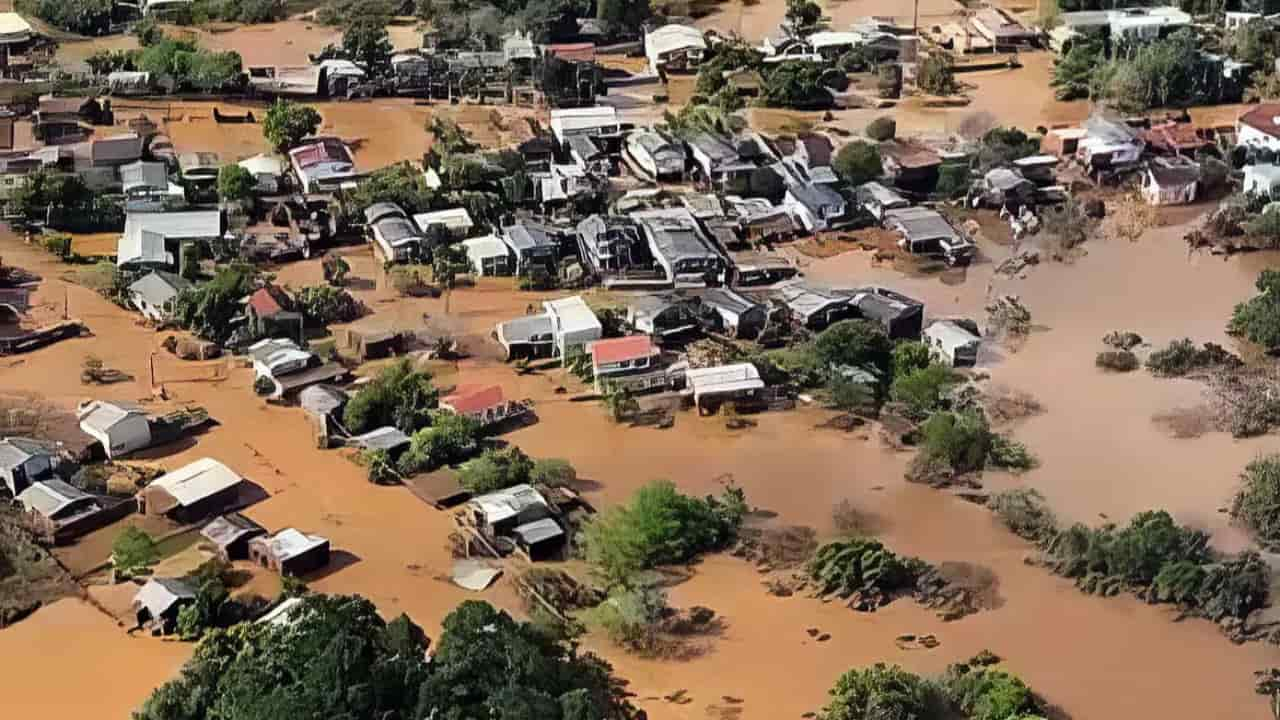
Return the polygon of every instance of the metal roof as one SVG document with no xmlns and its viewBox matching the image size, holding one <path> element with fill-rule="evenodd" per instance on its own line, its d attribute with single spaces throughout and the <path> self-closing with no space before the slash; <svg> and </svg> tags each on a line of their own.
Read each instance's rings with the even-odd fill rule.
<svg viewBox="0 0 1280 720">
<path fill-rule="evenodd" d="M 425 230 L 428 226 L 438 224 L 452 230 L 469 230 L 474 224 L 467 210 L 461 207 L 416 214 L 412 218 L 421 230 Z"/>
<path fill-rule="evenodd" d="M 245 479 L 220 462 L 210 458 L 202 458 L 154 480 L 149 487 L 157 487 L 164 490 L 175 499 L 180 506 L 188 506 L 235 486 Z"/>
<path fill-rule="evenodd" d="M 543 513 L 547 512 L 548 504 L 541 494 L 529 484 L 521 484 L 474 498 L 471 503 L 480 510 L 489 524 L 495 524 L 530 512 Z"/>
<path fill-rule="evenodd" d="M 94 163 L 105 162 L 117 162 L 127 160 L 136 160 L 141 156 L 142 148 L 142 140 L 135 132 L 92 140 L 91 146 L 91 158 Z"/>
<path fill-rule="evenodd" d="M 293 528 L 286 528 L 267 538 L 260 538 L 254 541 L 265 543 L 269 549 L 272 556 L 279 561 L 283 562 L 320 547 L 328 545 L 329 541 L 323 537 L 315 535 L 307 535 Z"/>
<path fill-rule="evenodd" d="M 0 440 L 0 467 L 13 468 L 21 465 L 31 458 L 40 455 L 51 456 L 51 452 L 43 445 L 37 441 L 26 438 L 11 437 Z"/>
<path fill-rule="evenodd" d="M 702 30 L 691 26 L 676 24 L 669 24 L 645 34 L 644 39 L 646 55 L 650 58 L 656 58 L 663 54 L 684 49 L 705 49 L 707 45 Z"/>
<path fill-rule="evenodd" d="M 551 238 L 548 226 L 537 223 L 523 222 L 503 228 L 503 239 L 510 248 L 517 253 L 540 248 L 558 249 L 559 243 Z"/>
<path fill-rule="evenodd" d="M 472 238 L 462 241 L 461 245 L 466 248 L 468 255 L 482 258 L 495 257 L 506 257 L 509 251 L 506 243 L 500 238 L 494 235 L 487 235 L 480 237 Z"/>
<path fill-rule="evenodd" d="M 834 305 L 849 304 L 850 298 L 833 293 L 817 289 L 802 283 L 794 283 L 777 289 L 776 295 L 787 307 L 790 311 L 806 319 L 819 312 Z"/>
<path fill-rule="evenodd" d="M 139 161 L 122 166 L 120 172 L 124 192 L 139 188 L 151 188 L 167 190 L 169 184 L 167 166 L 160 162 L 143 162 Z"/>
<path fill-rule="evenodd" d="M 133 606 L 147 609 L 153 618 L 160 617 L 181 600 L 193 600 L 196 596 L 195 590 L 185 582 L 177 578 L 151 578 L 138 592 L 134 597 Z"/>
<path fill-rule="evenodd" d="M 384 450 L 389 451 L 406 446 L 410 443 L 411 438 L 398 428 L 390 426 L 384 426 L 359 435 L 350 437 L 347 442 L 353 446 L 373 450 Z"/>
<path fill-rule="evenodd" d="M 530 522 L 522 524 L 513 529 L 513 533 L 521 539 L 525 544 L 530 546 L 564 536 L 564 531 L 553 518 L 544 518 Z"/>
<path fill-rule="evenodd" d="M 549 315 L 557 321 L 558 329 L 561 333 L 568 333 L 591 330 L 600 331 L 602 327 L 596 315 L 579 295 L 554 300 L 544 301 L 543 305 Z"/>
<path fill-rule="evenodd" d="M 942 215 L 936 211 L 921 207 L 910 207 L 891 210 L 885 213 L 885 221 L 886 225 L 901 232 L 908 240 L 915 241 L 938 239 L 957 238 L 958 234 Z"/>
<path fill-rule="evenodd" d="M 199 211 L 127 213 L 125 227 L 118 244 L 117 263 L 121 265 L 131 262 L 168 262 L 163 246 L 163 240 L 209 239 L 216 238 L 221 234 L 221 213 L 217 210 L 197 210 Z M 154 245 L 158 237 L 160 246 Z"/>
<path fill-rule="evenodd" d="M 686 375 L 687 382 L 696 395 L 714 392 L 732 392 L 763 388 L 764 384 L 756 367 L 749 362 L 729 365 L 687 370 Z"/>
<path fill-rule="evenodd" d="M 191 283 L 178 275 L 164 271 L 154 270 L 129 285 L 130 293 L 139 295 L 152 305 L 161 306 L 168 302 L 184 291 L 192 287 Z"/>
<path fill-rule="evenodd" d="M 266 530 L 255 522 L 238 513 L 228 513 L 209 522 L 200 532 L 201 536 L 218 546 L 224 548 L 244 537 L 265 534 Z"/>
<path fill-rule="evenodd" d="M 95 400 L 88 403 L 77 411 L 80 427 L 87 432 L 91 430 L 107 434 L 114 425 L 132 416 L 145 416 L 146 414 L 139 405 L 133 403 L 102 401 Z"/>
<path fill-rule="evenodd" d="M 657 251 L 670 261 L 691 257 L 703 257 L 720 258 L 719 253 L 712 248 L 709 241 L 704 237 L 694 217 L 686 208 L 678 208 L 658 209 L 634 212 L 632 216 L 644 226 Z"/>
<path fill-rule="evenodd" d="M 52 518 L 69 506 L 79 501 L 93 498 L 93 496 L 57 478 L 35 482 L 18 494 L 17 499 L 26 511 L 34 511 L 47 518 Z"/>
<path fill-rule="evenodd" d="M 950 320 L 938 320 L 927 326 L 923 331 L 926 336 L 934 340 L 941 346 L 948 350 L 952 350 L 969 345 L 980 343 L 981 338 L 962 326 Z"/>
</svg>

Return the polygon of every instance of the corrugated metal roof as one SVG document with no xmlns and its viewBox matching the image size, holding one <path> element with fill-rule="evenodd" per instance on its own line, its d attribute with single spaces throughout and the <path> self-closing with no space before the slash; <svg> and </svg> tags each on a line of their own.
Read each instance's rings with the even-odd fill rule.
<svg viewBox="0 0 1280 720">
<path fill-rule="evenodd" d="M 293 528 L 285 528 L 269 538 L 254 540 L 266 544 L 272 556 L 278 560 L 283 562 L 330 543 L 326 538 L 316 535 L 307 535 Z"/>
<path fill-rule="evenodd" d="M 76 502 L 93 496 L 57 478 L 35 482 L 18 494 L 17 499 L 26 511 L 34 511 L 46 517 L 51 518 L 68 506 Z"/>
<path fill-rule="evenodd" d="M 88 432 L 91 430 L 107 434 L 112 426 L 132 416 L 145 416 L 145 412 L 135 403 L 119 403 L 107 401 L 92 401 L 78 410 L 79 425 Z"/>
<path fill-rule="evenodd" d="M 228 513 L 209 522 L 201 531 L 202 536 L 216 545 L 223 548 L 244 537 L 265 534 L 264 528 L 248 518 L 238 513 Z"/>
<path fill-rule="evenodd" d="M 763 388 L 764 384 L 756 367 L 749 362 L 729 365 L 686 370 L 686 381 L 696 395 L 712 392 L 734 392 L 744 390 Z"/>
<path fill-rule="evenodd" d="M 375 429 L 363 434 L 351 437 L 347 441 L 350 445 L 366 449 L 391 451 L 397 448 L 407 446 L 411 440 L 404 432 L 395 427 L 388 426 Z"/>
<path fill-rule="evenodd" d="M 596 365 L 608 364 L 650 357 L 659 351 L 648 335 L 633 335 L 625 337 L 600 340 L 593 342 L 589 345 L 589 350 Z"/>
<path fill-rule="evenodd" d="M 564 536 L 564 531 L 553 518 L 544 518 L 531 522 L 522 524 L 513 529 L 513 533 L 517 536 L 527 545 L 533 545 Z"/>
<path fill-rule="evenodd" d="M 501 385 L 464 385 L 456 388 L 453 393 L 440 399 L 441 404 L 449 406 L 455 413 L 464 414 L 478 413 L 501 404 L 506 400 Z"/>
<path fill-rule="evenodd" d="M 489 524 L 495 524 L 522 515 L 530 513 L 546 512 L 548 506 L 546 501 L 540 493 L 529 484 L 521 484 L 475 498 L 470 502 L 481 511 Z"/>
<path fill-rule="evenodd" d="M 38 455 L 49 455 L 50 453 L 47 448 L 38 442 L 30 439 L 13 437 L 0 440 L 0 467 L 13 468 L 25 463 L 29 459 Z"/>
<path fill-rule="evenodd" d="M 210 458 L 202 458 L 156 479 L 150 486 L 163 489 L 182 506 L 190 505 L 235 486 L 245 479 L 220 462 Z"/>
<path fill-rule="evenodd" d="M 558 319 L 560 332 L 567 333 L 590 330 L 600 331 L 602 327 L 594 312 L 579 295 L 543 302 L 545 310 L 554 318 Z"/>
</svg>

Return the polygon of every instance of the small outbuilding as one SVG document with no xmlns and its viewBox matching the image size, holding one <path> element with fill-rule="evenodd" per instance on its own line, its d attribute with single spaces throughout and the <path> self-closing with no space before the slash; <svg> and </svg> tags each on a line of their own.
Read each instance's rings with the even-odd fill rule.
<svg viewBox="0 0 1280 720">
<path fill-rule="evenodd" d="M 56 477 L 49 477 L 31 484 L 15 498 L 27 515 L 27 522 L 41 541 L 53 544 L 62 544 L 109 523 L 128 513 L 127 500 L 122 509 L 119 504 L 83 491 Z"/>
<path fill-rule="evenodd" d="M 81 429 L 100 443 L 108 459 L 114 460 L 151 445 L 153 441 L 150 422 L 147 415 L 139 405 L 132 403 L 94 400 L 84 404 L 78 408 L 77 415 Z"/>
<path fill-rule="evenodd" d="M 924 304 L 912 298 L 887 288 L 872 286 L 852 291 L 849 295 L 859 317 L 872 321 L 881 326 L 890 338 L 896 340 L 900 339 L 913 340 L 919 338 L 923 326 L 924 312 Z"/>
<path fill-rule="evenodd" d="M 981 342 L 981 338 L 964 325 L 951 320 L 937 320 L 924 329 L 923 336 L 931 351 L 953 367 L 971 367 L 976 364 Z"/>
<path fill-rule="evenodd" d="M 137 494 L 138 511 L 145 515 L 164 515 L 178 522 L 191 522 L 224 512 L 237 504 L 244 478 L 222 463 L 210 458 L 202 458 L 158 478 Z"/>
<path fill-rule="evenodd" d="M 751 363 L 739 363 L 735 364 L 687 370 L 685 375 L 687 385 L 693 396 L 695 406 L 701 414 L 715 414 L 722 402 L 757 398 L 764 388 L 764 384 L 755 365 Z"/>
<path fill-rule="evenodd" d="M 698 293 L 699 305 L 699 320 L 705 329 L 736 339 L 755 339 L 765 327 L 767 320 L 767 308 L 763 304 L 756 302 L 729 288 L 709 288 Z"/>
<path fill-rule="evenodd" d="M 225 561 L 243 560 L 249 557 L 249 543 L 252 539 L 266 534 L 266 529 L 241 514 L 232 512 L 218 517 L 208 523 L 200 532 L 201 536 L 215 547 L 220 558 Z"/>
<path fill-rule="evenodd" d="M 500 238 L 491 234 L 484 236 L 465 240 L 461 243 L 465 250 L 473 271 L 482 276 L 507 276 L 512 274 L 512 264 L 509 250 L 506 243 Z"/>
<path fill-rule="evenodd" d="M 297 577 L 313 572 L 328 565 L 330 558 L 330 544 L 328 539 L 317 535 L 309 535 L 292 528 L 286 528 L 271 536 L 261 536 L 251 539 L 248 545 L 250 559 L 255 563 L 284 575 Z"/>
<path fill-rule="evenodd" d="M 129 285 L 128 290 L 131 303 L 148 319 L 157 322 L 162 322 L 172 317 L 177 297 L 183 292 L 192 287 L 191 283 L 175 273 L 161 270 L 153 270 Z"/>
<path fill-rule="evenodd" d="M 1195 201 L 1201 174 L 1200 165 L 1193 160 L 1180 156 L 1152 157 L 1146 167 L 1143 177 L 1141 191 L 1144 198 L 1148 204 L 1157 206 L 1190 204 Z"/>
<path fill-rule="evenodd" d="M 189 584 L 178 578 L 157 578 L 150 578 L 135 595 L 132 604 L 138 626 L 151 628 L 152 632 L 158 634 L 169 634 L 176 630 L 178 613 L 185 606 L 195 602 L 197 592 Z"/>
<path fill-rule="evenodd" d="M 41 480 L 52 475 L 55 459 L 53 452 L 45 445 L 32 439 L 16 437 L 7 437 L 0 440 L 0 474 L 12 497 L 15 497 L 35 481 Z"/>
</svg>

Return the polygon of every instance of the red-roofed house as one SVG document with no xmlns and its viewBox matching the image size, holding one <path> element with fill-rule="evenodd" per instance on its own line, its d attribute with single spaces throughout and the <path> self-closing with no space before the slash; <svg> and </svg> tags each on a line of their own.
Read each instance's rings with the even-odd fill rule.
<svg viewBox="0 0 1280 720">
<path fill-rule="evenodd" d="M 1237 125 L 1237 143 L 1254 148 L 1264 148 L 1273 152 L 1280 150 L 1280 104 L 1272 103 L 1258 104 L 1238 118 Z"/>
<path fill-rule="evenodd" d="M 1197 127 L 1189 123 L 1168 122 L 1163 124 L 1152 126 L 1144 135 L 1149 147 L 1164 154 L 1193 157 L 1202 149 L 1209 147 L 1212 143 L 1201 135 Z"/>
<path fill-rule="evenodd" d="M 270 336 L 281 329 L 281 325 L 289 325 L 287 336 L 298 337 L 301 327 L 301 314 L 291 311 L 292 301 L 284 291 L 274 286 L 263 286 L 250 295 L 246 303 L 245 314 L 258 336 Z M 291 327 L 297 323 L 297 328 Z"/>
<path fill-rule="evenodd" d="M 592 363 L 596 392 L 603 392 L 605 383 L 621 385 L 632 391 L 647 390 L 666 385 L 666 373 L 654 373 L 656 359 L 660 356 L 660 351 L 648 335 L 634 335 L 625 337 L 594 341 L 589 347 Z"/>
<path fill-rule="evenodd" d="M 493 425 L 525 412 L 526 408 L 522 404 L 507 401 L 500 385 L 490 385 L 469 384 L 458 386 L 452 393 L 441 398 L 439 405 L 442 409 L 477 420 L 483 426 Z"/>
</svg>

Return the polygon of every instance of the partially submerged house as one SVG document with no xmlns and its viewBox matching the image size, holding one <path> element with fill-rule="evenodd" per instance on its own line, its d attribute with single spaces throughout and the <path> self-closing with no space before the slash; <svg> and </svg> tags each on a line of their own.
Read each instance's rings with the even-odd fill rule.
<svg viewBox="0 0 1280 720">
<path fill-rule="evenodd" d="M 1056 26 L 1049 31 L 1049 46 L 1059 53 L 1067 53 L 1076 39 L 1085 34 L 1099 34 L 1113 45 L 1122 41 L 1135 41 L 1150 40 L 1166 36 L 1179 29 L 1191 25 L 1193 19 L 1191 15 L 1175 7 L 1165 6 L 1161 7 L 1131 7 L 1108 10 L 1093 10 L 1058 13 Z"/>
<path fill-rule="evenodd" d="M 77 416 L 81 430 L 100 443 L 108 459 L 113 460 L 150 446 L 153 442 L 150 419 L 142 407 L 134 403 L 94 400 L 79 406 Z"/>
<path fill-rule="evenodd" d="M 270 536 L 258 536 L 249 540 L 248 547 L 250 560 L 282 575 L 297 577 L 313 572 L 328 565 L 330 558 L 330 544 L 328 539 L 317 535 L 309 535 L 292 528 L 286 528 Z"/>
<path fill-rule="evenodd" d="M 588 137 L 605 139 L 612 142 L 615 152 L 621 136 L 621 127 L 615 107 L 603 105 L 601 106 L 554 109 L 550 111 L 550 128 L 557 141 L 562 147 L 567 148 L 571 137 Z"/>
<path fill-rule="evenodd" d="M 135 133 L 126 133 L 93 139 L 90 144 L 90 157 L 92 165 L 99 168 L 115 168 L 139 161 L 142 156 L 142 139 Z"/>
<path fill-rule="evenodd" d="M 291 167 L 299 182 L 299 186 L 305 194 L 336 190 L 347 184 L 355 182 L 361 175 L 355 168 L 354 159 L 348 146 L 337 138 L 317 138 L 306 142 L 288 152 Z"/>
<path fill-rule="evenodd" d="M 27 524 L 42 541 L 53 544 L 63 544 L 123 517 L 130 509 L 127 501 L 114 501 L 87 493 L 56 477 L 49 477 L 44 480 L 35 482 L 18 494 L 16 500 L 26 514 Z"/>
<path fill-rule="evenodd" d="M 784 206 L 807 232 L 814 233 L 827 230 L 836 222 L 844 217 L 847 209 L 844 198 L 837 192 L 826 185 L 793 183 L 788 185 L 784 198 Z"/>
<path fill-rule="evenodd" d="M 988 6 L 980 9 L 970 18 L 969 23 L 974 31 L 989 42 L 993 50 L 998 51 L 1011 48 L 1036 46 L 1039 42 L 1039 33 L 1023 25 L 1000 7 Z"/>
<path fill-rule="evenodd" d="M 516 275 L 526 276 L 535 267 L 544 269 L 551 274 L 555 273 L 560 253 L 560 239 L 570 234 L 556 227 L 537 222 L 526 220 L 504 227 L 502 231 L 502 239 L 515 259 L 514 270 Z"/>
<path fill-rule="evenodd" d="M 800 172 L 806 182 L 826 184 L 838 183 L 839 179 L 832 168 L 835 151 L 832 141 L 825 135 L 814 133 L 805 133 L 796 138 L 793 150 L 789 158 L 791 167 Z"/>
<path fill-rule="evenodd" d="M 982 203 L 989 207 L 1004 208 L 1015 210 L 1030 201 L 1035 192 L 1035 185 L 1016 170 L 1005 167 L 997 167 L 990 170 L 977 182 L 972 186 L 970 191 L 975 203 Z"/>
<path fill-rule="evenodd" d="M 942 161 L 941 156 L 932 149 L 914 141 L 902 139 L 894 139 L 880 143 L 879 148 L 884 176 L 897 186 L 911 189 L 930 190 L 936 185 Z"/>
<path fill-rule="evenodd" d="M 196 601 L 196 589 L 183 580 L 176 578 L 152 577 L 135 594 L 132 604 L 138 626 L 151 629 L 155 634 L 169 634 L 176 630 L 179 611 L 184 607 Z"/>
<path fill-rule="evenodd" d="M 269 338 L 253 344 L 246 350 L 255 370 L 255 387 L 265 377 L 274 384 L 274 388 L 268 393 L 268 397 L 275 398 L 298 392 L 312 385 L 331 382 L 346 375 L 347 369 L 337 362 L 323 362 L 314 353 L 303 349 L 291 339 L 281 338 Z"/>
<path fill-rule="evenodd" d="M 923 338 L 931 351 L 952 367 L 971 367 L 976 364 L 981 338 L 964 325 L 950 320 L 939 320 L 931 323 L 923 330 Z"/>
<path fill-rule="evenodd" d="M 527 404 L 507 400 L 500 385 L 467 384 L 458 386 L 450 393 L 440 399 L 439 406 L 442 410 L 471 418 L 484 427 L 495 425 L 528 412 Z"/>
<path fill-rule="evenodd" d="M 838 321 L 855 317 L 857 312 L 848 296 L 832 291 L 808 285 L 801 282 L 795 282 L 776 289 L 773 297 L 785 307 L 792 322 L 815 332 L 820 331 Z"/>
<path fill-rule="evenodd" d="M 11 497 L 15 497 L 34 482 L 47 478 L 52 476 L 56 458 L 52 450 L 45 444 L 28 438 L 14 437 L 6 437 L 0 440 L 0 475 Z"/>
<path fill-rule="evenodd" d="M 1201 173 L 1200 165 L 1190 158 L 1175 156 L 1171 157 L 1153 157 L 1147 163 L 1142 176 L 1141 193 L 1148 204 L 1156 206 L 1190 204 L 1196 200 Z"/>
<path fill-rule="evenodd" d="M 552 555 L 559 550 L 564 540 L 564 531 L 555 520 L 550 506 L 542 495 L 530 485 L 522 484 L 477 497 L 468 502 L 466 511 L 472 521 L 482 532 L 493 537 L 504 537 L 512 541 L 532 559 L 542 559 Z"/>
<path fill-rule="evenodd" d="M 411 445 L 411 437 L 395 426 L 384 426 L 346 439 L 345 445 L 365 450 L 386 452 L 393 460 Z"/>
<path fill-rule="evenodd" d="M 156 479 L 136 495 L 138 511 L 145 515 L 163 515 L 181 523 L 191 522 L 226 512 L 239 503 L 239 497 L 244 478 L 222 463 L 210 458 L 201 458 Z"/>
<path fill-rule="evenodd" d="M 610 277 L 625 277 L 636 274 L 647 279 L 654 279 L 655 267 L 661 280 L 661 267 L 654 258 L 646 237 L 636 221 L 629 217 L 618 215 L 603 215 L 596 214 L 588 217 L 579 222 L 576 228 L 580 246 L 580 255 L 593 272 L 604 277 L 607 285 Z"/>
<path fill-rule="evenodd" d="M 699 325 L 694 303 L 690 302 L 688 298 L 672 293 L 634 295 L 629 298 L 627 308 L 627 324 L 635 330 L 656 338 L 666 338 L 697 329 Z"/>
<path fill-rule="evenodd" d="M 202 538 L 214 546 L 220 559 L 227 562 L 249 558 L 249 540 L 266 534 L 266 530 L 255 522 L 239 513 L 232 512 L 217 517 L 204 526 L 200 532 Z"/>
<path fill-rule="evenodd" d="M 740 138 L 706 132 L 692 134 L 686 141 L 691 158 L 695 166 L 698 180 L 711 188 L 725 192 L 744 193 L 748 188 L 751 174 L 760 167 L 760 162 L 768 158 L 755 138 L 747 136 Z"/>
<path fill-rule="evenodd" d="M 875 286 L 870 286 L 846 292 L 859 317 L 874 322 L 882 327 L 890 339 L 897 340 L 903 339 L 910 340 L 918 339 L 922 330 L 924 317 L 924 305 L 919 301 L 887 288 Z"/>
<path fill-rule="evenodd" d="M 768 310 L 766 306 L 728 288 L 708 288 L 697 293 L 698 303 L 697 318 L 704 329 L 735 339 L 756 339 L 767 324 Z"/>
<path fill-rule="evenodd" d="M 765 385 L 753 363 L 739 363 L 730 365 L 693 369 L 688 369 L 685 374 L 687 386 L 693 397 L 695 406 L 701 414 L 715 414 L 723 402 L 754 401 L 758 399 Z"/>
<path fill-rule="evenodd" d="M 1090 173 L 1099 178 L 1108 177 L 1137 167 L 1145 149 L 1145 144 L 1139 132 L 1118 120 L 1113 120 L 1096 112 L 1086 120 L 1083 126 L 1087 134 L 1078 141 L 1075 155 Z"/>
<path fill-rule="evenodd" d="M 1264 149 L 1274 153 L 1280 150 L 1280 103 L 1262 103 L 1252 107 L 1238 117 L 1236 125 L 1237 143 L 1253 149 Z"/>
<path fill-rule="evenodd" d="M 530 315 L 497 324 L 494 338 L 507 349 L 508 359 L 520 357 L 564 357 L 574 352 L 584 352 L 587 344 L 602 337 L 602 327 L 598 319 L 579 295 L 543 302 L 543 313 Z"/>
<path fill-rule="evenodd" d="M 393 262 L 405 262 L 417 256 L 424 244 L 424 239 L 418 229 L 399 206 L 393 203 L 382 202 L 371 204 L 365 211 L 366 228 L 385 260 Z"/>
<path fill-rule="evenodd" d="M 185 191 L 181 186 L 171 182 L 168 177 L 168 166 L 162 162 L 146 162 L 138 161 L 121 166 L 119 170 L 122 187 L 125 196 L 125 206 L 127 211 L 162 211 L 167 206 L 177 206 L 185 203 Z"/>
<path fill-rule="evenodd" d="M 129 285 L 128 292 L 130 301 L 147 319 L 157 322 L 163 322 L 171 318 L 175 308 L 175 301 L 181 293 L 193 287 L 189 281 L 174 273 L 162 270 L 153 270 Z"/>
<path fill-rule="evenodd" d="M 885 227 L 898 233 L 900 237 L 898 243 L 901 248 L 910 254 L 943 259 L 948 265 L 966 265 L 977 251 L 972 242 L 961 234 L 937 211 L 927 208 L 914 206 L 890 211 L 885 216 Z"/>
<path fill-rule="evenodd" d="M 709 279 L 721 278 L 725 265 L 724 259 L 711 241 L 703 232 L 697 221 L 687 209 L 680 207 L 639 211 L 631 214 L 643 230 L 653 257 L 666 272 L 667 281 L 677 285 L 694 286 L 705 286 Z"/>
<path fill-rule="evenodd" d="M 131 265 L 168 267 L 172 268 L 176 266 L 178 250 L 183 242 L 210 242 L 220 237 L 223 229 L 221 213 L 217 209 L 167 212 L 130 212 L 126 214 L 124 231 L 119 240 L 117 251 L 117 264 L 122 267 Z"/>
<path fill-rule="evenodd" d="M 911 207 L 911 202 L 895 191 L 877 182 L 869 182 L 857 187 L 855 197 L 862 210 L 867 213 L 878 222 L 883 222 L 887 211 Z"/>
<path fill-rule="evenodd" d="M 632 335 L 626 337 L 598 340 L 588 345 L 588 351 L 591 356 L 595 391 L 599 393 L 611 388 L 624 388 L 632 393 L 667 387 L 667 377 L 665 372 L 655 367 L 661 352 L 649 335 Z"/>
<path fill-rule="evenodd" d="M 512 274 L 514 264 L 507 244 L 498 236 L 490 234 L 484 236 L 473 238 L 462 241 L 461 246 L 465 249 L 466 255 L 473 271 L 481 276 L 507 276 Z"/>
<path fill-rule="evenodd" d="M 658 181 L 679 181 L 683 179 L 687 161 L 684 145 L 655 130 L 637 130 L 628 134 L 625 145 L 625 151 L 637 167 L 651 178 Z"/>
<path fill-rule="evenodd" d="M 469 236 L 475 226 L 469 213 L 465 208 L 459 207 L 416 214 L 413 217 L 414 222 L 422 233 L 428 233 L 431 227 L 439 226 L 447 232 L 450 239 L 457 240 L 463 239 Z"/>
<path fill-rule="evenodd" d="M 644 47 L 651 74 L 658 75 L 662 72 L 696 72 L 708 47 L 702 31 L 695 27 L 672 23 L 644 33 Z"/>
</svg>

